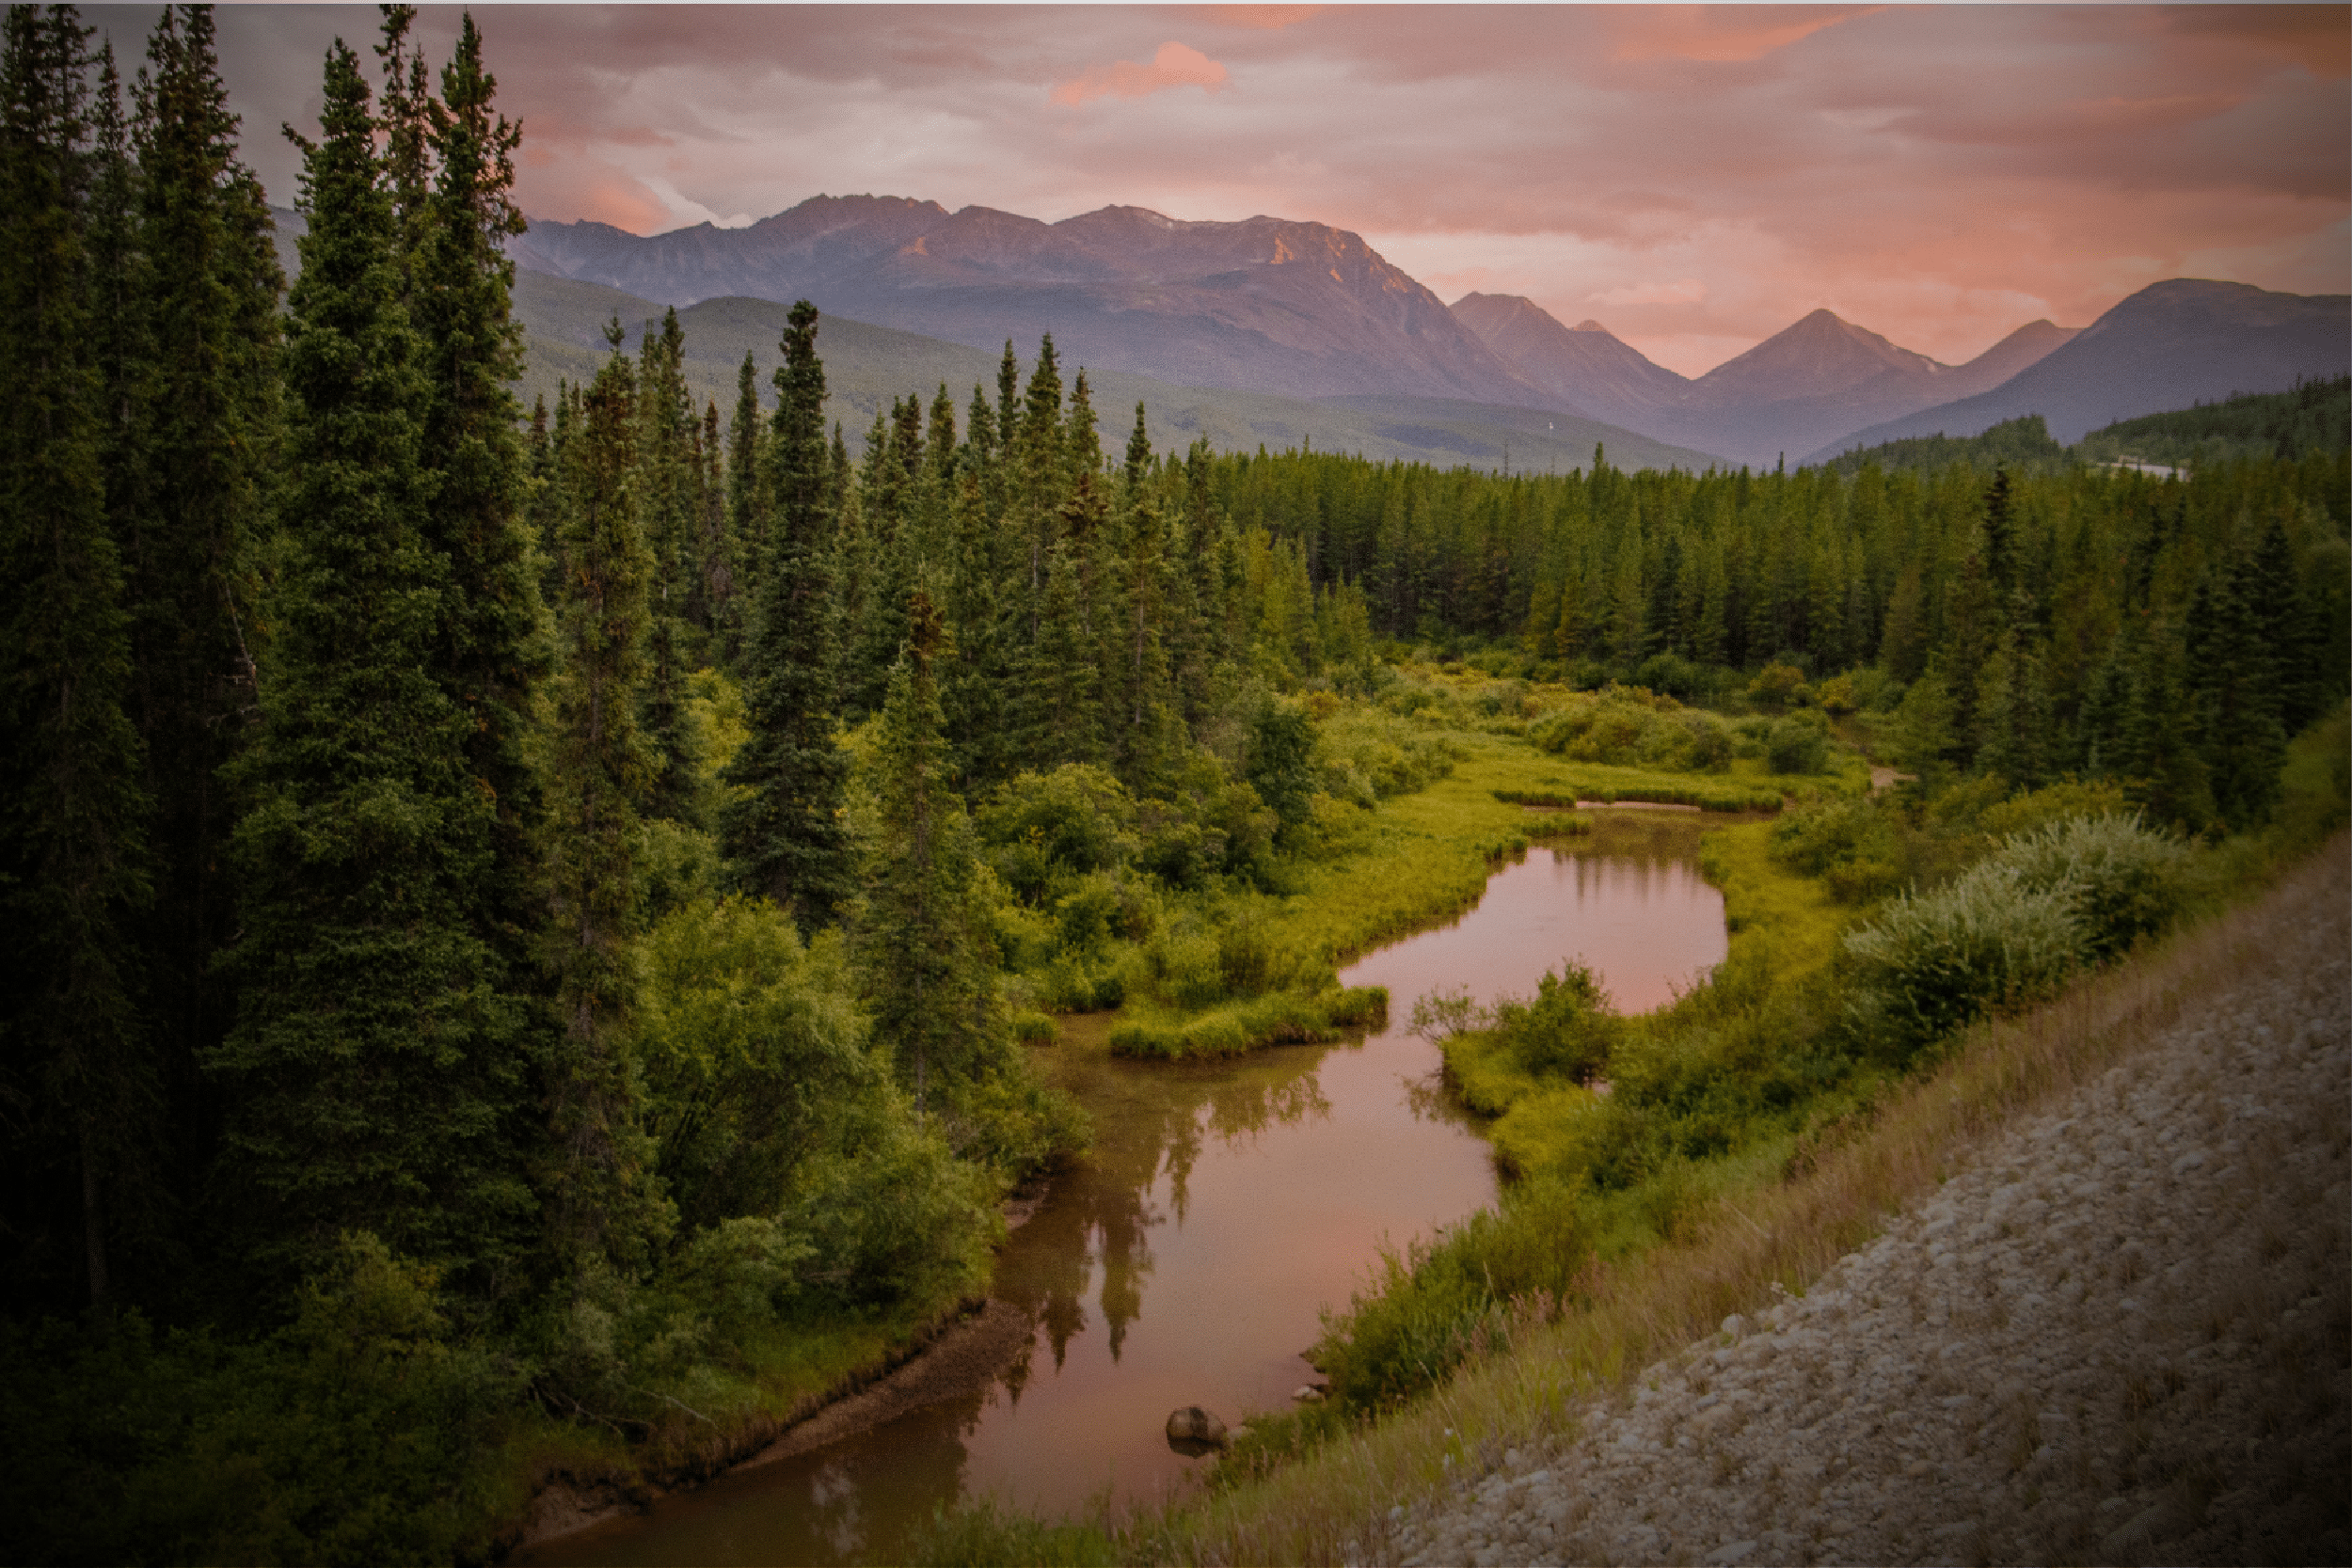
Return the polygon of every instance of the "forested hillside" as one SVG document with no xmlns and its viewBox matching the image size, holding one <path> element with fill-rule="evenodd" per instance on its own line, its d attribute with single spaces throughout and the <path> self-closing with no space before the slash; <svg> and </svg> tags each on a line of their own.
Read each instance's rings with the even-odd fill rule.
<svg viewBox="0 0 2352 1568">
<path fill-rule="evenodd" d="M 69 8 L 10 9 L 0 68 L 0 289 L 21 337 L 5 408 L 0 1162 L 3 1539 L 26 1560 L 439 1560 L 488 1552 L 548 1476 L 708 1465 L 906 1342 L 983 1280 L 1007 1191 L 1086 1145 L 1084 1115 L 1034 1082 L 1020 1039 L 1053 1032 L 1040 1012 L 1128 1005 L 1123 1048 L 1147 1056 L 1329 1034 L 1380 1004 L 1329 986 L 1339 938 L 1275 940 L 1254 923 L 1485 735 L 1538 754 L 1697 774 L 1673 798 L 1764 804 L 1825 775 L 1831 728 L 1940 784 L 1969 774 L 1995 794 L 2076 775 L 2189 832 L 2251 826 L 2272 810 L 2288 741 L 2345 690 L 2347 463 L 2343 450 L 2204 463 L 2185 483 L 2106 472 L 1620 472 L 1508 478 L 1338 456 L 1155 452 L 1142 408 L 1104 412 L 1046 340 L 978 388 L 911 388 L 863 432 L 825 426 L 824 323 L 804 301 L 724 407 L 690 396 L 677 314 L 524 409 L 507 238 L 519 145 L 470 17 L 449 61 L 427 62 L 393 5 L 370 59 L 339 43 L 303 163 L 299 277 L 288 287 L 220 76 L 208 8 L 166 7 L 131 82 Z"/>
</svg>

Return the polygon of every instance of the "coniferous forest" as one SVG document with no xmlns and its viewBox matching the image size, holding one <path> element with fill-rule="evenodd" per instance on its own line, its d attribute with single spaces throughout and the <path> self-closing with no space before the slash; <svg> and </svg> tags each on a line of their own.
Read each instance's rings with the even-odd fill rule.
<svg viewBox="0 0 2352 1568">
<path fill-rule="evenodd" d="M 914 389 L 865 432 L 826 426 L 821 318 L 803 302 L 768 365 L 746 360 L 734 407 L 692 406 L 676 318 L 612 339 L 596 376 L 528 409 L 511 392 L 526 347 L 509 310 L 516 127 L 470 17 L 447 61 L 426 59 L 396 4 L 374 39 L 331 52 L 301 162 L 299 275 L 283 277 L 203 6 L 166 6 L 140 62 L 119 62 L 69 7 L 10 8 L 0 71 L 0 287 L 20 351 L 0 388 L 6 603 L 0 794 L 0 1231 L 8 1555 L 56 1560 L 440 1560 L 489 1552 L 534 1478 L 630 1443 L 692 1454 L 707 1431 L 768 1419 L 888 1352 L 983 1283 L 1006 1193 L 1087 1145 L 1085 1114 L 1033 1077 L 1024 1047 L 1059 1011 L 1122 1005 L 1161 1017 L 1321 991 L 1335 954 L 1268 942 L 1250 922 L 1391 799 L 1449 768 L 1447 672 L 1479 673 L 1478 721 L 1540 723 L 1578 692 L 1691 720 L 1670 737 L 1551 736 L 1590 760 L 1808 776 L 1832 733 L 1916 773 L 1920 789 L 2097 784 L 2183 836 L 2255 829 L 2276 809 L 2290 740 L 2344 701 L 2351 504 L 2344 448 L 2230 458 L 2174 481 L 2092 468 L 1647 472 L 1495 475 L 1308 453 L 1158 452 L 1043 341 L 986 388 Z M 1338 1027 L 1365 1004 L 1343 999 L 1243 1032 Z"/>
</svg>

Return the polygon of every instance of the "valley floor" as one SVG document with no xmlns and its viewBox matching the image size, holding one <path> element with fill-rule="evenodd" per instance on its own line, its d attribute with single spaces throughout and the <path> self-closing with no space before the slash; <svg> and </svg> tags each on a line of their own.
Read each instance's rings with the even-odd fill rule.
<svg viewBox="0 0 2352 1568">
<path fill-rule="evenodd" d="M 1411 1563 L 2177 1561 L 2352 1561 L 2352 945 L 2342 839 L 2260 905 L 2232 918 L 2233 955 L 2101 1075 L 2013 1118 L 1867 1246 L 1842 1259 L 1811 1285 L 1582 1403 L 1430 1503 L 1399 1506 L 1359 1541 L 1375 1560 Z"/>
</svg>

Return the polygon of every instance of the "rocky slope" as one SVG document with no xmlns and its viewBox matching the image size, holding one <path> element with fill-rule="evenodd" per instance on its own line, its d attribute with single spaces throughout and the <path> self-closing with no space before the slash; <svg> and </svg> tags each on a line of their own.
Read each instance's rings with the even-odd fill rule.
<svg viewBox="0 0 2352 1568">
<path fill-rule="evenodd" d="M 1422 284 L 1390 263 L 1355 233 L 1323 224 L 1261 216 L 1234 222 L 1184 222 L 1135 207 L 1108 207 L 1054 223 L 977 206 L 950 213 L 935 202 L 863 196 L 815 198 L 739 230 L 699 225 L 643 239 L 596 223 L 536 222 L 512 247 L 520 265 L 680 306 L 732 294 L 784 302 L 805 296 L 830 313 L 993 351 L 1009 339 L 1025 354 L 1050 330 L 1067 364 L 1124 371 L 1186 386 L 1235 388 L 1300 398 L 1374 391 L 1541 407 L 1543 396 L 1505 366 Z"/>
<path fill-rule="evenodd" d="M 2352 941 L 2341 865 L 2332 877 L 2302 879 L 2299 906 L 2229 983 L 2192 1001 L 2154 1040 L 2061 1103 L 2012 1123 L 1939 1190 L 1813 1286 L 1645 1370 L 1623 1398 L 1563 1411 L 1563 1436 L 1517 1449 L 1431 1508 L 1393 1511 L 1379 1556 L 1410 1563 L 2177 1561 L 2352 1561 L 2346 1498 L 2352 1494 Z"/>
</svg>

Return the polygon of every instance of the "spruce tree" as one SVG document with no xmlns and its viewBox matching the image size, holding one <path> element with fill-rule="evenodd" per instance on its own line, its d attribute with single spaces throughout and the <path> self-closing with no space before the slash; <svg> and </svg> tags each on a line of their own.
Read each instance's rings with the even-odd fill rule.
<svg viewBox="0 0 2352 1568">
<path fill-rule="evenodd" d="M 110 477 L 122 482 L 116 504 L 132 622 L 133 712 L 146 752 L 148 792 L 155 810 L 156 894 L 140 936 L 151 1021 L 195 1159 L 209 1137 L 210 1112 L 195 1084 L 196 1062 L 227 1030 L 230 995 L 215 958 L 232 932 L 229 837 L 239 815 L 221 776 L 256 718 L 255 661 L 265 650 L 265 626 L 255 610 L 260 579 L 259 525 L 282 466 L 278 449 L 281 275 L 263 191 L 237 157 L 237 124 L 219 74 L 209 7 L 164 8 L 136 85 L 133 144 L 137 163 L 137 363 L 126 374 L 125 448 L 136 456 Z"/>
<path fill-rule="evenodd" d="M 971 826 L 949 783 L 949 760 L 937 689 L 937 667 L 947 652 L 942 618 L 925 591 L 910 595 L 907 656 L 894 671 L 882 719 L 876 763 L 878 825 L 858 942 L 879 1038 L 893 1051 L 899 1075 L 913 1091 L 918 1115 L 927 1114 L 935 1092 L 951 1101 L 1001 1066 L 1009 1047 L 993 983 L 993 944 L 975 905 L 973 884 L 978 863 Z"/>
<path fill-rule="evenodd" d="M 2261 613 L 2249 597 L 2260 582 L 2259 570 L 2251 561 L 2239 559 L 2216 562 L 2197 590 L 2188 626 L 2188 676 L 2201 750 L 2217 811 L 2233 828 L 2247 829 L 2264 821 L 2279 796 L 2287 738 L 2279 716 L 2279 692 L 2271 650 L 2264 643 Z"/>
<path fill-rule="evenodd" d="M 829 463 L 823 431 L 824 372 L 816 349 L 818 311 L 804 299 L 793 306 L 782 342 L 767 486 L 774 510 L 771 547 L 764 564 L 760 610 L 744 670 L 749 737 L 730 763 L 725 779 L 739 791 L 728 803 L 722 825 L 723 845 L 739 885 L 790 911 L 805 933 L 833 919 L 850 888 L 850 846 L 841 813 L 848 761 L 834 741 L 834 664 L 829 612 Z"/>
<path fill-rule="evenodd" d="M 476 927 L 508 965 L 509 986 L 527 987 L 543 891 L 538 876 L 537 845 L 542 809 L 537 772 L 529 754 L 536 699 L 552 669 L 533 519 L 526 512 L 532 476 L 512 385 L 523 370 L 521 330 L 511 310 L 514 266 L 502 245 L 526 226 L 511 197 L 520 130 L 495 110 L 496 79 L 485 68 L 480 33 L 467 12 L 437 100 L 423 97 L 421 62 L 413 62 L 404 112 L 421 117 L 434 165 L 420 220 L 403 230 L 412 240 L 413 312 L 427 390 L 420 449 L 433 499 L 426 519 L 426 545 L 449 559 L 432 668 L 448 694 L 468 714 L 467 764 L 494 809 L 489 868 L 476 905 Z"/>
<path fill-rule="evenodd" d="M 739 372 L 737 399 L 729 429 L 725 460 L 726 560 L 733 591 L 726 609 L 726 647 L 730 664 L 739 664 L 747 648 L 762 591 L 770 532 L 770 510 L 766 492 L 755 358 L 748 349 Z"/>
<path fill-rule="evenodd" d="M 653 1151 L 641 1127 L 638 1077 L 629 1059 L 628 1025 L 636 1001 L 628 942 L 638 925 L 639 891 L 634 853 L 642 810 L 656 786 L 660 761 L 639 723 L 654 565 L 641 525 L 637 382 L 616 318 L 607 329 L 612 354 L 580 400 L 580 421 L 563 450 L 560 544 L 564 592 L 557 606 L 559 665 L 548 761 L 546 860 L 551 904 L 546 942 L 563 1041 L 549 1075 L 554 1161 L 548 1175 L 549 1231 L 560 1259 L 572 1268 L 638 1269 L 668 1229 L 669 1214 L 652 1180 Z"/>
<path fill-rule="evenodd" d="M 690 674 L 699 662 L 690 610 L 700 577 L 700 462 L 693 450 L 694 421 L 683 373 L 683 334 L 674 308 L 667 311 L 659 336 L 648 333 L 641 349 L 637 412 L 641 451 L 637 486 L 645 541 L 653 565 L 648 605 L 647 669 L 643 696 L 643 719 L 646 739 L 657 759 L 656 784 L 647 806 L 650 815 L 687 823 L 699 822 L 702 746 L 688 705 Z"/>
<path fill-rule="evenodd" d="M 267 605 L 276 636 L 259 678 L 262 724 L 234 774 L 249 804 L 236 831 L 240 930 L 224 964 L 237 993 L 235 1023 L 209 1062 L 230 1097 L 221 1181 L 253 1266 L 279 1281 L 325 1262 L 342 1232 L 371 1230 L 394 1248 L 469 1271 L 479 1287 L 512 1273 L 528 1254 L 533 1213 L 514 1128 L 524 1096 L 532 1013 L 477 913 L 494 876 L 495 804 L 480 785 L 468 752 L 475 719 L 436 673 L 454 571 L 430 531 L 430 481 L 420 451 L 428 396 L 419 340 L 402 305 L 397 221 L 357 58 L 339 40 L 326 58 L 322 140 L 304 144 L 302 273 L 291 295 L 286 362 L 289 484 L 278 514 L 278 573 Z"/>
<path fill-rule="evenodd" d="M 68 8 L 11 8 L 0 49 L 0 299 L 15 327 L 16 355 L 0 390 L 0 1029 L 10 1043 L 0 1086 L 11 1135 L 5 1140 L 9 1296 L 64 1306 L 77 1273 L 85 1301 L 103 1307 L 111 1302 L 110 1236 L 129 1226 L 151 1240 L 165 1217 L 167 1173 L 161 1167 L 163 1083 L 140 1024 L 141 984 L 131 923 L 151 895 L 139 738 L 126 712 L 131 671 L 120 560 L 108 521 L 103 472 L 103 382 L 92 361 L 94 277 L 86 231 L 92 150 L 83 28 Z M 114 178 L 102 143 L 97 179 Z"/>
</svg>

